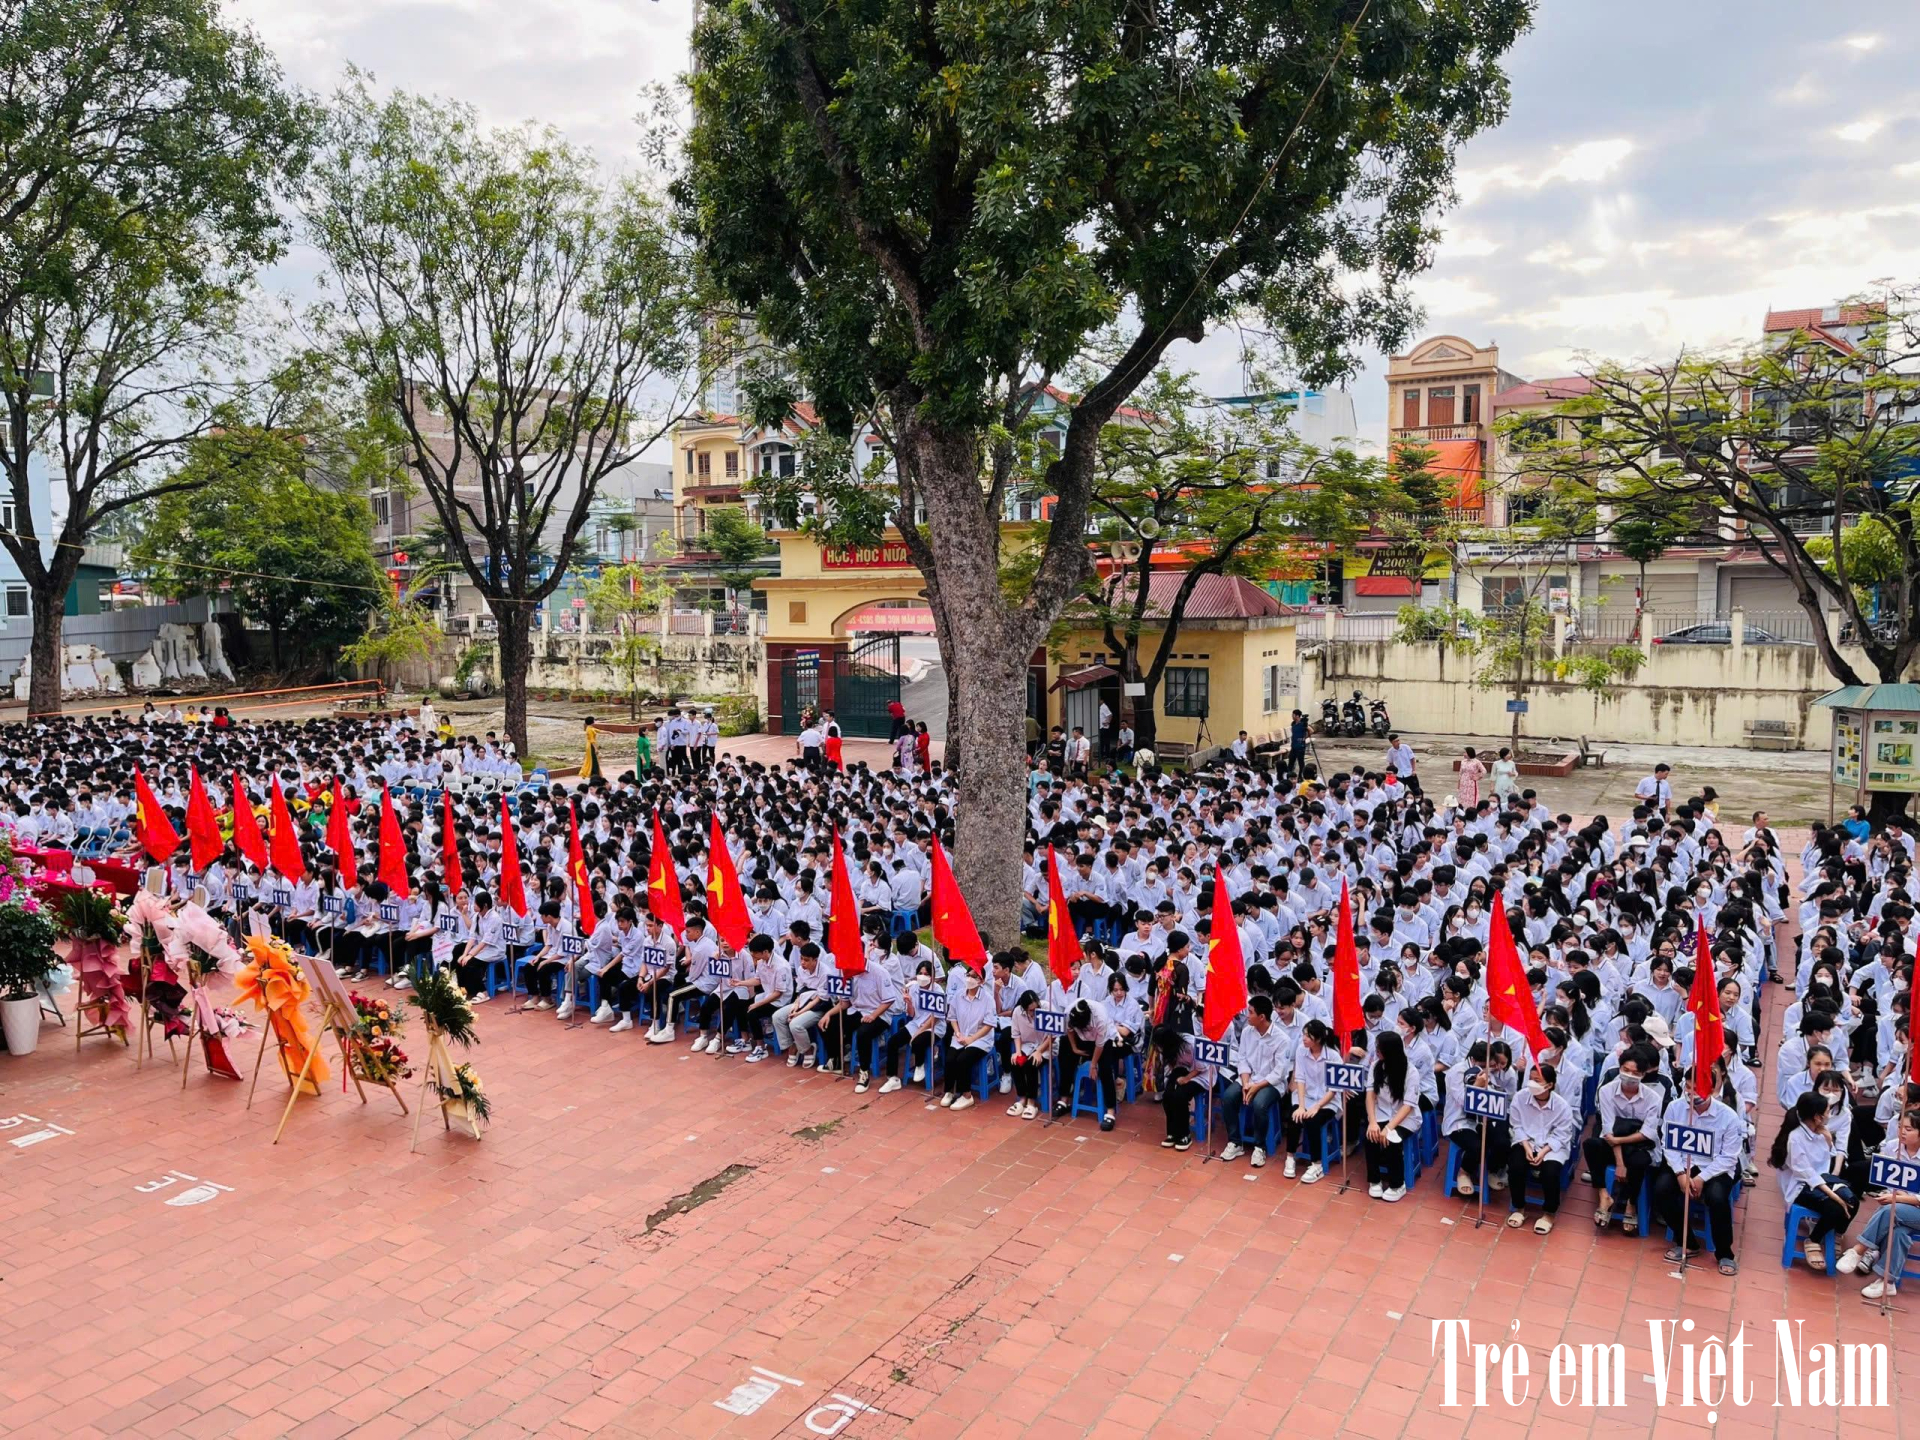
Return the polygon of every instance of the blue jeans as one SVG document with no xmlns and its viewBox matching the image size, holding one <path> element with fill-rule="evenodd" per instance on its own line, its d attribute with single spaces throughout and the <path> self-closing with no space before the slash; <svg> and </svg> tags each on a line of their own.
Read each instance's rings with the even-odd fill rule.
<svg viewBox="0 0 1920 1440">
<path fill-rule="evenodd" d="M 1860 1241 L 1873 1259 L 1872 1269 L 1877 1275 L 1887 1268 L 1880 1260 L 1882 1252 L 1890 1251 L 1891 1272 L 1897 1286 L 1905 1265 L 1907 1255 L 1916 1235 L 1920 1233 L 1920 1204 L 1898 1203 L 1879 1206 L 1860 1233 Z"/>
<path fill-rule="evenodd" d="M 1251 1112 L 1248 1131 L 1253 1137 L 1251 1144 L 1265 1149 L 1269 1128 L 1279 1103 L 1280 1093 L 1277 1087 L 1268 1084 L 1256 1091 L 1250 1101 L 1244 1101 L 1241 1084 L 1236 1079 L 1227 1082 L 1221 1092 L 1223 1119 L 1228 1142 L 1239 1142 L 1241 1137 L 1241 1110 L 1244 1103 Z"/>
</svg>

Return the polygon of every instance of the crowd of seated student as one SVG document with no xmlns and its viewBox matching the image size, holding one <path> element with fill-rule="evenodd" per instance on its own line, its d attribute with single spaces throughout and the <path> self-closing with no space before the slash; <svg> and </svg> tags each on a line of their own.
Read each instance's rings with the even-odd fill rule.
<svg viewBox="0 0 1920 1440">
<path fill-rule="evenodd" d="M 1913 841 L 1900 827 L 1817 826 L 1796 858 L 1760 814 L 1737 836 L 1720 824 L 1711 794 L 1677 802 L 1658 775 L 1623 820 L 1553 813 L 1532 790 L 1442 799 L 1368 769 L 1282 780 L 1236 757 L 1195 772 L 1033 773 L 1023 848 L 1022 921 L 1044 934 L 1051 850 L 1081 945 L 1070 973 L 1053 973 L 1009 935 L 977 974 L 922 941 L 933 837 L 953 843 L 954 789 L 938 763 L 905 769 L 763 765 L 724 755 L 691 775 L 653 767 L 567 785 L 526 786 L 504 745 L 382 721 L 171 723 L 109 717 L 16 724 L 0 735 L 0 760 L 17 833 L 44 842 L 125 832 L 136 767 L 179 828 L 195 770 L 216 806 L 264 807 L 275 779 L 298 813 L 304 875 L 278 876 L 230 847 L 198 873 L 176 857 L 171 883 L 235 919 L 260 910 L 299 945 L 330 947 L 342 971 L 404 987 L 420 965 L 448 965 L 478 1001 L 504 981 L 564 1019 L 596 992 L 593 1023 L 667 1045 L 690 1023 L 694 1053 L 841 1072 L 886 1094 L 945 1077 L 929 1108 L 966 1109 L 996 1085 L 1016 1118 L 1066 1113 L 1085 1089 L 1105 1130 L 1136 1087 L 1161 1096 L 1164 1145 L 1189 1149 L 1200 1114 L 1220 1125 L 1220 1159 L 1264 1167 L 1274 1146 L 1286 1177 L 1317 1183 L 1332 1143 L 1362 1155 L 1369 1194 L 1389 1204 L 1405 1197 L 1409 1145 L 1451 1146 L 1458 1192 L 1506 1192 L 1510 1224 L 1551 1230 L 1575 1171 L 1596 1187 L 1593 1219 L 1602 1229 L 1662 1221 L 1673 1246 L 1710 1246 L 1721 1269 L 1735 1269 L 1733 1207 L 1763 1159 L 1810 1218 L 1801 1253 L 1824 1271 L 1824 1240 L 1851 1227 L 1867 1194 L 1870 1155 L 1913 1152 L 1908 1022 L 1914 954 Z M 1199 1041 L 1219 876 L 1246 965 L 1248 999 L 1217 1048 Z M 1531 1054 L 1515 1030 L 1488 1022 L 1485 963 L 1497 912 L 1518 944 L 1546 1047 Z M 825 946 L 832 840 L 838 834 L 854 877 L 866 963 L 845 989 Z M 1348 1037 L 1333 1034 L 1329 986 L 1342 884 L 1352 898 L 1365 1024 Z M 751 940 L 730 946 L 704 911 L 714 818 L 748 899 Z M 1697 1086 L 1692 991 L 1703 932 L 1727 1047 Z M 1915 1207 L 1881 1208 L 1836 1268 L 1851 1273 L 1890 1249 L 1903 1258 Z M 657 820 L 684 918 L 676 931 L 648 900 Z M 1793 989 L 1778 1051 L 1759 1054 L 1762 986 Z M 524 914 L 499 898 L 509 833 L 528 900 Z M 1502 1091 L 1506 1118 L 1484 1122 L 1462 1103 L 1468 1087 Z M 324 841 L 336 790 L 349 813 L 347 855 Z M 381 794 L 393 795 L 401 854 L 381 854 Z M 1363 1068 L 1358 1096 L 1333 1089 L 1327 1066 L 1342 1059 Z M 1700 1153 L 1674 1154 L 1665 1139 L 1673 1125 L 1706 1137 Z M 586 894 L 566 877 L 577 825 Z"/>
</svg>

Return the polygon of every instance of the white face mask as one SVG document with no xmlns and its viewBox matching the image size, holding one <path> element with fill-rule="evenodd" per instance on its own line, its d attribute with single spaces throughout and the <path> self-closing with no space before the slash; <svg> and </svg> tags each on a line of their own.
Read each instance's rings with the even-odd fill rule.
<svg viewBox="0 0 1920 1440">
<path fill-rule="evenodd" d="M 1534 1081 L 1529 1084 L 1530 1093 L 1538 1100 L 1544 1100 L 1551 1092 L 1551 1088 L 1543 1081 Z"/>
</svg>

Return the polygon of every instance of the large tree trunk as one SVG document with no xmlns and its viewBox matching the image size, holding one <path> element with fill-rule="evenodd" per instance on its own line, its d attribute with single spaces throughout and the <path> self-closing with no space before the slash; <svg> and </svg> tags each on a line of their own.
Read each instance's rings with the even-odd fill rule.
<svg viewBox="0 0 1920 1440">
<path fill-rule="evenodd" d="M 529 608 L 510 599 L 490 600 L 498 629 L 498 646 L 504 713 L 504 727 L 518 757 L 524 761 L 530 753 L 527 726 L 527 681 L 530 662 Z"/>
<path fill-rule="evenodd" d="M 31 628 L 29 659 L 30 680 L 27 713 L 32 716 L 58 714 L 62 710 L 64 586 L 50 590 L 36 586 L 30 590 Z"/>
<path fill-rule="evenodd" d="M 957 753 L 955 870 L 972 912 L 990 945 L 1003 948 L 1018 943 L 1021 897 L 1021 841 L 1026 829 L 1025 686 L 1030 657 L 1050 618 L 1010 605 L 1000 587 L 999 521 L 982 503 L 977 439 L 968 433 L 920 431 L 915 436 L 919 475 L 929 514 L 928 537 L 937 574 L 938 606 L 950 699 L 949 756 Z"/>
</svg>

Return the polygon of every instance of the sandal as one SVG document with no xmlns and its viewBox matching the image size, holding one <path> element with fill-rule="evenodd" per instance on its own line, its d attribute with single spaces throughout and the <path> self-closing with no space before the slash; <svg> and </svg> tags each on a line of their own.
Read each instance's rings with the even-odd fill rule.
<svg viewBox="0 0 1920 1440">
<path fill-rule="evenodd" d="M 1517 1210 L 1510 1212 L 1507 1222 L 1508 1228 L 1520 1228 L 1524 1222 L 1523 1212 Z"/>
<path fill-rule="evenodd" d="M 1725 1258 L 1718 1261 L 1718 1271 L 1722 1276 L 1732 1277 L 1738 1273 L 1738 1264 L 1733 1258 Z"/>
<path fill-rule="evenodd" d="M 1546 1215 L 1542 1215 L 1536 1221 L 1533 1227 L 1535 1234 L 1543 1236 L 1549 1234 L 1554 1226 L 1553 1217 Z"/>
<path fill-rule="evenodd" d="M 1594 1223 L 1597 1228 L 1604 1229 L 1611 1223 L 1611 1204 L 1607 1199 L 1603 1198 L 1596 1208 L 1593 1217 Z"/>
</svg>

